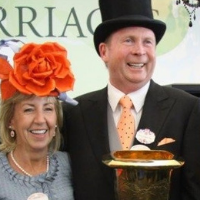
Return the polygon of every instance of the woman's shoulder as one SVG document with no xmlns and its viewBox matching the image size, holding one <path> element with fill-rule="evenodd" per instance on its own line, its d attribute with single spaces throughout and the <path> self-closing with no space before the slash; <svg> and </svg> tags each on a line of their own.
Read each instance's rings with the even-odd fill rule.
<svg viewBox="0 0 200 200">
<path fill-rule="evenodd" d="M 4 153 L 0 151 L 0 155 L 1 157 L 5 157 L 5 153 Z"/>
<path fill-rule="evenodd" d="M 7 157 L 5 153 L 1 152 L 0 153 L 0 159 L 2 162 L 0 163 L 4 162 L 8 162 L 7 159 Z"/>
<path fill-rule="evenodd" d="M 69 154 L 67 152 L 61 151 L 57 151 L 54 153 L 57 157 L 64 158 L 65 159 L 69 157 Z"/>
<path fill-rule="evenodd" d="M 57 159 L 59 163 L 65 166 L 68 166 L 70 163 L 70 158 L 68 153 L 66 152 L 58 151 L 53 154 Z"/>
</svg>

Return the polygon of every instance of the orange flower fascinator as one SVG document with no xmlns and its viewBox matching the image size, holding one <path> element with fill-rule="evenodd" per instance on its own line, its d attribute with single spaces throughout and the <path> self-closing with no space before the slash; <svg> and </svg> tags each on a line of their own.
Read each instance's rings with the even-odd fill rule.
<svg viewBox="0 0 200 200">
<path fill-rule="evenodd" d="M 24 45 L 18 52 L 14 54 L 13 61 L 13 68 L 10 64 L 5 58 L 4 56 L 0 56 L 0 69 L 1 89 L 1 99 L 5 100 L 11 97 L 18 91 L 24 94 L 30 95 L 33 94 L 37 96 L 61 96 L 63 101 L 67 98 L 64 94 L 65 92 L 73 89 L 75 79 L 70 67 L 70 62 L 67 58 L 67 50 L 63 47 L 57 43 L 53 42 L 47 42 L 43 44 L 28 43 Z"/>
</svg>

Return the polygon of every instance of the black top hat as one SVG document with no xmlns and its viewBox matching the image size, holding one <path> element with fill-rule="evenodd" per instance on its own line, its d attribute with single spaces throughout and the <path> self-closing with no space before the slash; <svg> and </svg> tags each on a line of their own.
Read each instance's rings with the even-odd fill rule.
<svg viewBox="0 0 200 200">
<path fill-rule="evenodd" d="M 153 17 L 151 2 L 151 0 L 99 0 L 99 5 L 101 13 L 102 19 L 102 24 L 98 25 L 94 33 L 94 41 L 95 47 L 98 53 L 99 53 L 99 45 L 100 43 L 105 41 L 105 40 L 109 35 L 115 31 L 119 30 L 119 29 L 131 26 L 136 26 L 145 27 L 150 29 L 154 32 L 156 39 L 156 43 L 158 43 L 161 39 L 165 32 L 166 28 L 166 24 L 163 22 L 159 20 L 155 20 Z"/>
</svg>

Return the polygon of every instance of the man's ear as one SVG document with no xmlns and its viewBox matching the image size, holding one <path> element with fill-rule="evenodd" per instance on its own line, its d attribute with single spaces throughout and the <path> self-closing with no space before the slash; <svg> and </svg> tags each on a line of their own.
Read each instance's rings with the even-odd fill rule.
<svg viewBox="0 0 200 200">
<path fill-rule="evenodd" d="M 105 63 L 107 62 L 107 57 L 108 59 L 107 54 L 107 45 L 104 43 L 100 43 L 99 46 L 99 52 L 100 56 Z"/>
</svg>

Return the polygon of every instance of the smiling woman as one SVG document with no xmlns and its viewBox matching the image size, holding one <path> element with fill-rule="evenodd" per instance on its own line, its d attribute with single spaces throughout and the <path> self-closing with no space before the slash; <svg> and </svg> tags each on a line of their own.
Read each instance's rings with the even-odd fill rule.
<svg viewBox="0 0 200 200">
<path fill-rule="evenodd" d="M 70 62 L 67 58 L 67 52 L 63 47 L 56 43 L 47 42 L 49 43 L 39 44 L 32 43 L 24 45 L 19 52 L 14 55 L 14 69 L 9 63 L 6 56 L 0 57 L 1 98 L 0 117 L 0 137 L 1 141 L 0 150 L 0 178 L 2 181 L 0 194 L 0 198 L 5 200 L 14 199 L 16 200 L 37 198 L 39 200 L 45 199 L 52 200 L 73 200 L 73 191 L 71 177 L 71 171 L 68 154 L 63 152 L 58 151 L 60 146 L 61 138 L 60 129 L 62 125 L 62 111 L 59 96 L 66 100 L 65 92 L 73 89 L 74 77 L 70 67 Z"/>
</svg>

